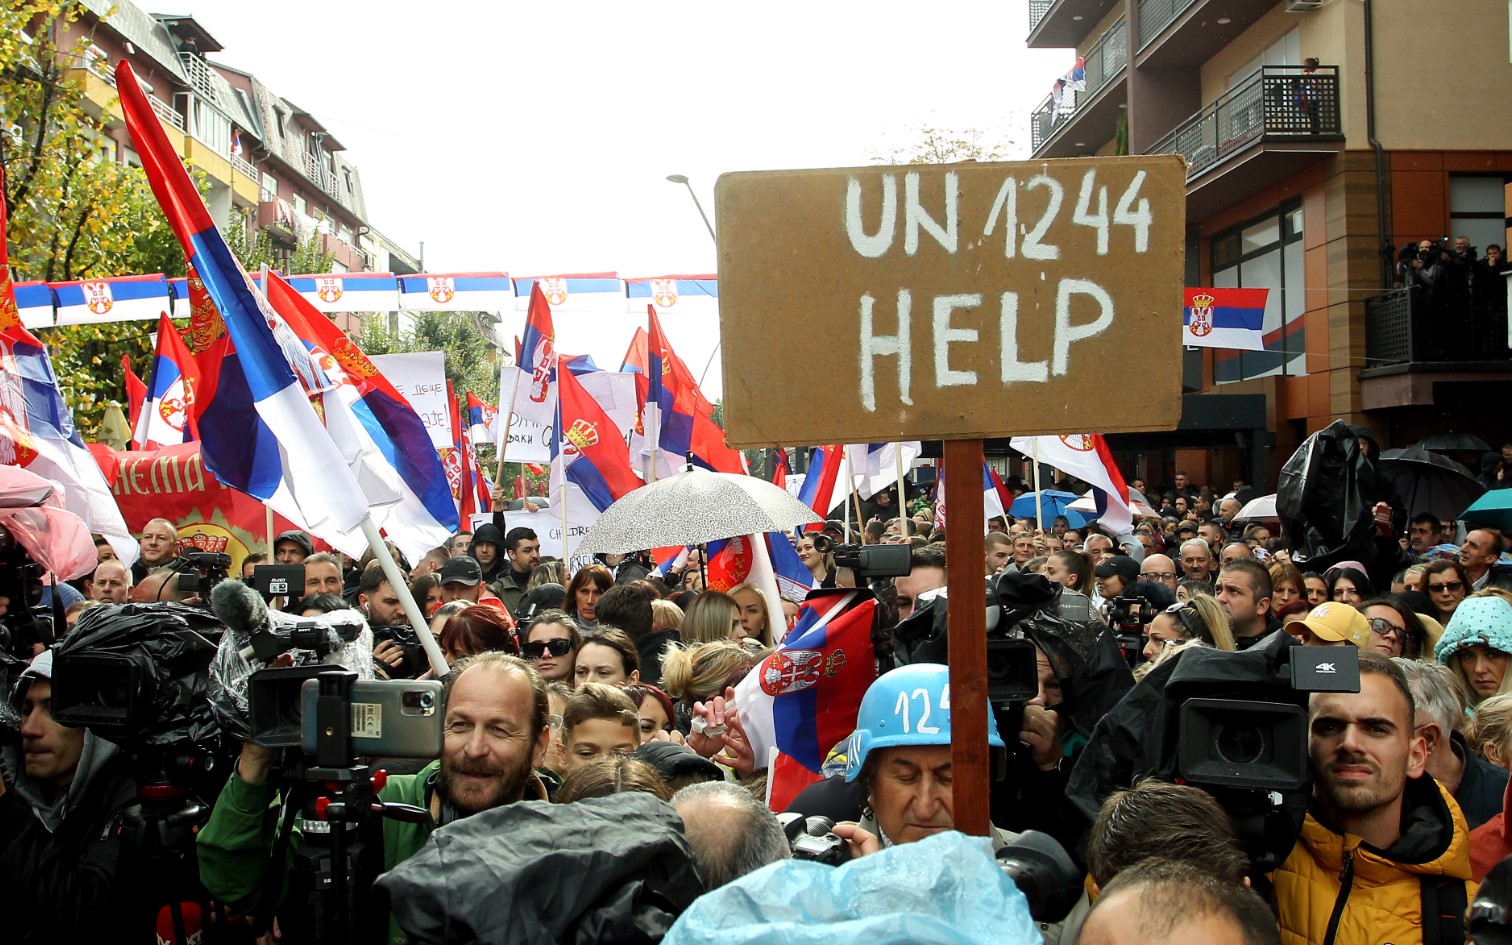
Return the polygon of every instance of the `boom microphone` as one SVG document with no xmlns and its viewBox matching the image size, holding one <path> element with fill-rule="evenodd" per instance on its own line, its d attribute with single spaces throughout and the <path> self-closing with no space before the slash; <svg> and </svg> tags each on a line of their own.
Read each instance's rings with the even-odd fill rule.
<svg viewBox="0 0 1512 945">
<path fill-rule="evenodd" d="M 258 593 L 239 581 L 226 580 L 216 585 L 211 592 L 211 609 L 218 619 L 234 634 L 237 640 L 248 640 L 256 633 L 267 628 L 269 624 L 269 612 L 264 600 Z M 242 650 L 243 659 L 252 659 L 253 648 L 249 645 Z"/>
</svg>

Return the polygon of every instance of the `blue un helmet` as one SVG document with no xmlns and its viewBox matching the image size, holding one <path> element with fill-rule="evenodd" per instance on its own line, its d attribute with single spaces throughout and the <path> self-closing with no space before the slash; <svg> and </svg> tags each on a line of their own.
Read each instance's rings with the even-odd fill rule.
<svg viewBox="0 0 1512 945">
<path fill-rule="evenodd" d="M 871 751 L 899 746 L 934 746 L 951 744 L 951 711 L 949 697 L 949 670 L 946 665 L 921 663 L 899 667 L 878 678 L 865 693 L 858 713 L 857 728 L 845 745 L 845 781 L 852 782 L 859 776 Z M 988 744 L 997 748 L 1005 748 L 989 706 L 988 713 Z"/>
</svg>

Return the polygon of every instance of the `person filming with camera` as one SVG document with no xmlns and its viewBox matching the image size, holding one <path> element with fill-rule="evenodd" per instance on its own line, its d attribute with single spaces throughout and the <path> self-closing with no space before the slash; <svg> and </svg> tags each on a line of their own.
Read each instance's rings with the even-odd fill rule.
<svg viewBox="0 0 1512 945">
<path fill-rule="evenodd" d="M 542 764 L 550 741 L 549 710 L 545 681 L 529 663 L 507 653 L 489 651 L 456 663 L 443 695 L 443 746 L 441 756 L 416 774 L 389 777 L 377 796 L 383 801 L 413 805 L 426 811 L 423 823 L 383 819 L 383 870 L 388 871 L 420 850 L 434 829 L 469 816 L 525 799 L 546 800 L 546 789 L 533 770 Z M 258 903 L 266 869 L 275 848 L 277 822 L 268 814 L 279 793 L 272 779 L 277 751 L 247 743 L 205 829 L 199 834 L 198 849 L 202 881 L 214 896 L 238 909 L 249 910 Z M 397 925 L 390 924 L 390 937 L 399 936 Z"/>
<path fill-rule="evenodd" d="M 52 717 L 52 651 L 46 651 L 20 675 L 13 702 L 21 717 L 21 745 L 5 751 L 5 779 L 0 784 L 0 885 L 17 908 L 7 910 L 5 942 L 110 940 L 126 896 L 118 873 L 123 841 L 112 827 L 120 813 L 137 797 L 120 749 L 84 728 L 69 728 Z"/>
</svg>

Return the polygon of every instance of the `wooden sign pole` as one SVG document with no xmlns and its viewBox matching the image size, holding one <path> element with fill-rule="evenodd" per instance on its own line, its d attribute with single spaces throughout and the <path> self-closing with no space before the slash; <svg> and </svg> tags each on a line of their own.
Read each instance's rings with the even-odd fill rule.
<svg viewBox="0 0 1512 945">
<path fill-rule="evenodd" d="M 990 813 L 986 633 L 986 610 L 981 572 L 984 555 L 983 521 L 981 516 L 983 445 L 981 439 L 944 441 L 946 515 L 946 542 L 953 779 L 953 812 L 955 828 L 970 835 L 990 836 Z"/>
</svg>

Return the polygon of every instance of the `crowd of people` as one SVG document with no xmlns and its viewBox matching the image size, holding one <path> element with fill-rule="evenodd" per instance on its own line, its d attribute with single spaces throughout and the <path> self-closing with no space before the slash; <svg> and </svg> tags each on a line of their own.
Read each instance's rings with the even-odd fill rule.
<svg viewBox="0 0 1512 945">
<path fill-rule="evenodd" d="M 1221 495 L 1177 473 L 1127 534 L 1010 516 L 988 522 L 983 562 L 950 562 L 926 498 L 905 509 L 894 492 L 875 495 L 850 529 L 842 520 L 791 537 L 817 588 L 868 586 L 877 597 L 881 638 L 930 616 L 957 568 L 1022 599 L 1083 603 L 1100 636 L 1116 640 L 1122 658 L 1091 686 L 1041 650 L 1036 696 L 990 719 L 990 746 L 1005 759 L 991 788 L 995 847 L 1034 829 L 1056 838 L 1086 875 L 1084 893 L 1067 914 L 1036 916 L 1046 942 L 1435 942 L 1464 917 L 1479 882 L 1512 848 L 1506 813 L 1512 752 L 1512 576 L 1502 563 L 1512 537 L 1420 514 L 1403 531 L 1389 506 L 1376 506 L 1377 539 L 1367 552 L 1314 571 L 1273 520 L 1242 520 L 1243 483 Z M 383 821 L 380 871 L 389 872 L 422 851 L 436 829 L 519 802 L 566 804 L 628 792 L 650 793 L 676 809 L 704 893 L 791 855 L 789 838 L 768 805 L 766 759 L 755 757 L 734 695 L 738 682 L 784 641 L 802 602 L 785 600 L 781 625 L 754 584 L 712 590 L 700 550 L 658 567 L 645 552 L 605 556 L 570 573 L 529 528 L 505 528 L 502 514 L 402 567 L 446 659 L 442 753 L 416 769 L 392 766 L 379 797 L 423 810 L 423 818 Z M 1280 642 L 1357 650 L 1359 691 L 1315 693 L 1307 712 L 1313 790 L 1299 837 L 1278 869 L 1256 872 L 1238 819 L 1199 786 L 1138 779 L 1106 797 L 1092 820 L 1067 801 L 1067 786 L 1102 713 L 1165 664 L 1196 648 L 1238 653 Z M 20 733 L 5 750 L 0 812 L 0 883 L 24 902 L 17 941 L 110 936 L 124 840 L 111 826 L 136 794 L 121 753 L 89 732 L 51 719 L 52 652 L 38 641 L 11 697 Z M 828 817 L 852 857 L 868 856 L 954 828 L 948 668 L 931 663 L 886 667 L 861 699 L 853 737 L 835 748 L 844 770 L 800 792 L 789 810 Z M 196 842 L 200 881 L 244 933 L 270 912 L 287 928 L 309 917 L 300 893 L 267 888 L 280 828 L 279 750 L 242 743 Z M 378 562 L 320 550 L 305 532 L 284 532 L 229 579 L 253 582 L 260 564 L 302 565 L 305 593 L 272 603 L 300 616 L 358 609 L 373 633 L 373 675 L 393 679 L 432 678 L 395 589 Z M 70 627 L 94 607 L 201 601 L 181 566 L 174 524 L 158 518 L 142 529 L 139 561 L 125 568 L 102 540 L 92 576 L 52 587 Z M 878 581 L 839 565 L 824 539 L 911 545 L 910 573 Z M 380 908 L 364 914 L 376 938 L 406 939 L 396 920 Z M 922 695 L 935 723 L 909 725 L 910 699 Z"/>
</svg>

